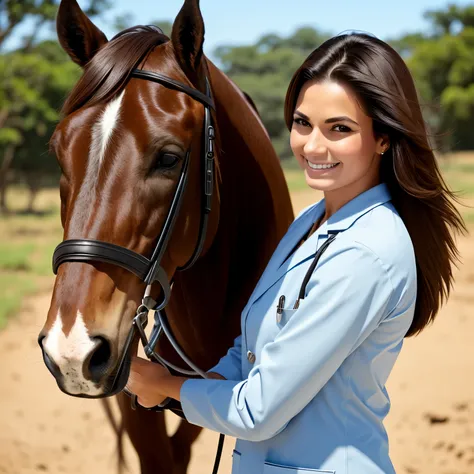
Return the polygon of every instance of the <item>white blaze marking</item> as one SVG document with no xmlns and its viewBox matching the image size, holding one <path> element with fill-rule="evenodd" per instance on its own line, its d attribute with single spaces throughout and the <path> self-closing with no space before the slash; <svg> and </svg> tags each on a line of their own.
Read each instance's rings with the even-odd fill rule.
<svg viewBox="0 0 474 474">
<path fill-rule="evenodd" d="M 118 121 L 119 117 L 120 108 L 125 91 L 125 89 L 119 96 L 107 104 L 98 121 L 93 128 L 92 135 L 92 139 L 90 149 L 91 156 L 93 160 L 97 160 L 99 167 L 102 162 L 107 148 L 107 145 L 112 135 L 112 133 Z"/>
<path fill-rule="evenodd" d="M 49 356 L 59 368 L 64 378 L 64 389 L 71 394 L 82 394 L 95 395 L 100 394 L 102 390 L 96 388 L 96 384 L 90 380 L 86 380 L 83 375 L 83 365 L 86 358 L 95 347 L 97 343 L 90 338 L 81 313 L 78 310 L 74 325 L 67 336 L 64 334 L 62 321 L 59 311 L 54 323 L 45 340 L 43 347 Z"/>
<path fill-rule="evenodd" d="M 100 168 L 113 132 L 120 118 L 119 113 L 125 90 L 119 96 L 106 105 L 98 120 L 92 127 L 92 137 L 90 145 L 90 156 L 87 167 L 86 175 L 78 196 L 74 203 L 74 207 L 72 213 L 76 222 L 82 222 L 90 216 L 87 212 L 91 205 L 90 200 L 95 198 L 93 191 L 97 183 Z"/>
</svg>

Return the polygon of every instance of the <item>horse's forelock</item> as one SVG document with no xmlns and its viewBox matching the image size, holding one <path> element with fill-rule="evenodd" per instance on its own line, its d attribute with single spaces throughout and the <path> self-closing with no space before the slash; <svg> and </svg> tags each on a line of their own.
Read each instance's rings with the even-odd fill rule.
<svg viewBox="0 0 474 474">
<path fill-rule="evenodd" d="M 168 37 L 162 33 L 159 28 L 151 26 L 136 26 L 123 31 L 116 36 L 99 50 L 85 68 L 82 76 L 69 95 L 62 109 L 62 114 L 66 116 L 86 105 L 92 105 L 107 100 L 119 92 L 125 84 L 131 71 L 152 51 L 154 47 L 169 41 Z"/>
</svg>

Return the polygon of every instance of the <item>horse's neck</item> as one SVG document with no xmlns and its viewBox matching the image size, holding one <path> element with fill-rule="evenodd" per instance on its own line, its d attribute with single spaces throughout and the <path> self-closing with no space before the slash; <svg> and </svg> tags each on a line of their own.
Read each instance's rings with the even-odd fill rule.
<svg viewBox="0 0 474 474">
<path fill-rule="evenodd" d="M 254 243 L 264 247 L 272 247 L 273 238 L 278 242 L 287 229 L 293 218 L 293 211 L 284 175 L 281 168 L 280 161 L 274 150 L 267 132 L 258 114 L 235 84 L 208 60 L 213 93 L 217 106 L 217 120 L 221 138 L 222 151 L 219 156 L 220 168 L 229 170 L 228 182 L 224 176 L 221 192 L 225 193 L 234 186 L 238 190 L 239 202 L 236 212 L 240 214 L 244 211 L 240 203 L 245 200 L 254 209 L 259 219 L 268 220 L 274 223 L 277 235 L 265 242 Z M 252 188 L 252 186 L 263 180 L 264 184 L 263 188 Z M 262 202 L 254 202 L 251 198 L 256 195 Z M 267 216 L 262 216 L 260 212 L 264 212 Z M 240 181 L 235 177 L 239 175 Z"/>
<path fill-rule="evenodd" d="M 217 126 L 219 131 L 221 148 L 218 152 L 220 175 L 220 214 L 218 228 L 210 249 L 190 270 L 176 275 L 170 307 L 170 321 L 175 334 L 191 358 L 204 367 L 209 367 L 222 355 L 240 330 L 240 313 L 279 240 L 285 232 L 293 217 L 289 196 L 279 162 L 264 127 L 256 113 L 233 83 L 210 63 L 210 75 L 217 112 Z"/>
</svg>

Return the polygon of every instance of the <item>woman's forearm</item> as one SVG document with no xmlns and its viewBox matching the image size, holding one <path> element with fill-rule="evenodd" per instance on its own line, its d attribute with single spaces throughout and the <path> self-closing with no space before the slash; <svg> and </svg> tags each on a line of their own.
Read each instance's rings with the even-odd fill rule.
<svg viewBox="0 0 474 474">
<path fill-rule="evenodd" d="M 175 376 L 171 375 L 165 375 L 160 378 L 159 385 L 157 389 L 161 395 L 180 401 L 180 392 L 181 388 L 184 383 L 188 379 L 184 377 Z"/>
</svg>

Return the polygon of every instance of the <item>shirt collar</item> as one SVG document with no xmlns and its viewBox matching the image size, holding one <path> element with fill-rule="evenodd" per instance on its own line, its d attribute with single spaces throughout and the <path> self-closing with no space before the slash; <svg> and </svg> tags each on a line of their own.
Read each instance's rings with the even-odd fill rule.
<svg viewBox="0 0 474 474">
<path fill-rule="evenodd" d="M 351 226 L 359 218 L 374 208 L 391 200 L 391 196 L 387 186 L 384 182 L 360 194 L 344 205 L 327 220 L 327 231 L 340 231 L 345 230 Z M 322 207 L 324 210 L 324 205 Z"/>
</svg>

